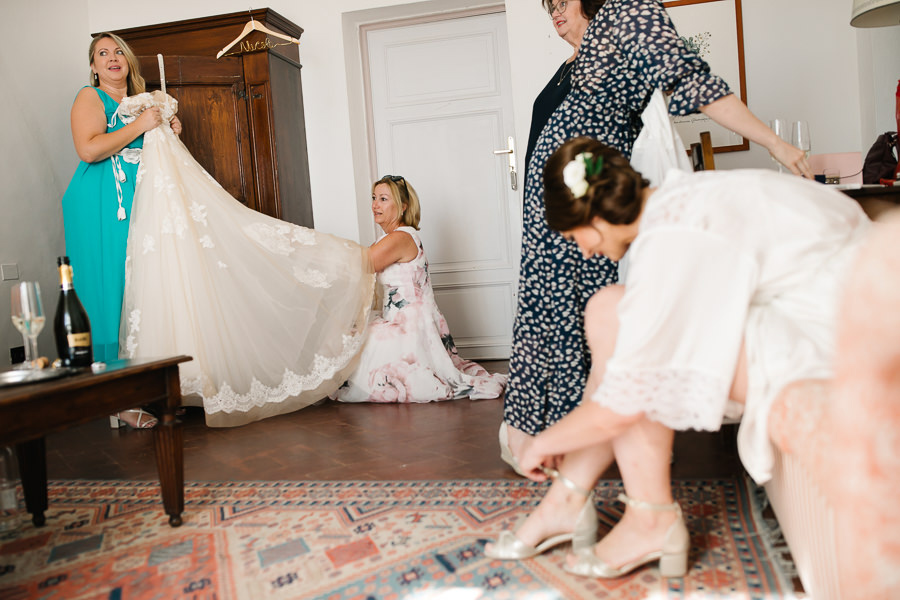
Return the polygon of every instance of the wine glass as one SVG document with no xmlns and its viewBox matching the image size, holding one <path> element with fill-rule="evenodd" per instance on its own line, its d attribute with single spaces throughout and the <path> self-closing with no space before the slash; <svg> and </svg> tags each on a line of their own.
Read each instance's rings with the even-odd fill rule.
<svg viewBox="0 0 900 600">
<path fill-rule="evenodd" d="M 791 139 L 794 146 L 805 152 L 805 157 L 808 158 L 810 151 L 810 136 L 807 122 L 802 120 L 793 121 L 792 128 Z"/>
<path fill-rule="evenodd" d="M 783 119 L 777 118 L 769 121 L 769 126 L 777 136 L 787 143 L 789 139 L 789 132 L 787 122 Z M 772 155 L 772 160 L 777 164 L 779 173 L 783 173 L 785 167 Z"/>
<path fill-rule="evenodd" d="M 37 338 L 44 326 L 45 320 L 41 299 L 39 282 L 23 282 L 13 286 L 11 292 L 12 322 L 22 335 L 25 343 L 25 361 L 18 368 L 32 368 L 32 362 L 38 358 Z"/>
</svg>

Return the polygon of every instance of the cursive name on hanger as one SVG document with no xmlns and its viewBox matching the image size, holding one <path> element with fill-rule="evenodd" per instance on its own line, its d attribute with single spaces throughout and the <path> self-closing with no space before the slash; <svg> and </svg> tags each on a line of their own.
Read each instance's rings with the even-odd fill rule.
<svg viewBox="0 0 900 600">
<path fill-rule="evenodd" d="M 291 42 L 273 43 L 269 37 L 266 37 L 264 41 L 248 42 L 250 41 L 241 41 L 237 49 L 233 51 L 220 55 L 223 56 L 230 56 L 239 55 L 266 50 L 285 45 L 291 45 Z"/>
<path fill-rule="evenodd" d="M 253 18 L 252 9 L 248 11 L 250 14 L 250 21 L 246 23 L 240 34 L 231 42 L 215 55 L 217 59 L 226 56 L 254 52 L 289 44 L 300 44 L 300 40 L 290 36 L 270 29 L 263 24 L 257 21 Z M 264 42 L 256 42 L 252 43 L 242 40 L 253 31 L 261 32 L 267 36 Z M 271 43 L 269 36 L 287 41 L 284 43 Z M 233 52 L 229 51 L 238 44 L 238 50 Z"/>
</svg>

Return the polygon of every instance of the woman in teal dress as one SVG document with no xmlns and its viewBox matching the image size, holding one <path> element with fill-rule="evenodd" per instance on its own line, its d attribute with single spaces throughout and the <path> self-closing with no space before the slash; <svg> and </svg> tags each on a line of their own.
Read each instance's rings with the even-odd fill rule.
<svg viewBox="0 0 900 600">
<path fill-rule="evenodd" d="M 116 111 L 122 98 L 145 91 L 144 79 L 140 75 L 136 57 L 124 41 L 114 34 L 102 33 L 93 38 L 89 48 L 90 76 L 91 85 L 81 89 L 74 102 L 71 113 L 71 123 L 74 145 L 81 161 L 62 200 L 66 247 L 75 274 L 78 293 L 91 321 L 94 360 L 104 362 L 119 359 L 118 341 L 125 272 L 124 267 L 129 224 L 144 133 L 160 124 L 162 118 L 157 108 L 145 111 L 137 118 L 124 119 Z M 117 426 L 121 420 L 134 427 L 152 427 L 157 420 L 140 409 L 120 413 L 110 422 Z M 180 123 L 174 120 L 172 124 L 174 132 L 180 132 Z"/>
</svg>

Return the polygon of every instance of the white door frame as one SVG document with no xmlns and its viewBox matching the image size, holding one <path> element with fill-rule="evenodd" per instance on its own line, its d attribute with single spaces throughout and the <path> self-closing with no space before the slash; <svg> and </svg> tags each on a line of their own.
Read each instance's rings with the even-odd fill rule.
<svg viewBox="0 0 900 600">
<path fill-rule="evenodd" d="M 365 15 L 344 13 L 345 40 L 349 51 L 349 34 L 354 34 L 354 55 L 359 61 L 351 66 L 349 53 L 346 59 L 351 125 L 351 135 L 354 187 L 357 191 L 356 208 L 361 244 L 371 244 L 380 232 L 370 218 L 370 184 L 381 174 L 377 172 L 376 140 L 372 86 L 370 79 L 369 42 L 373 32 L 377 32 L 494 15 L 506 22 L 506 7 L 495 1 L 481 6 L 435 11 L 436 6 L 446 2 L 429 2 L 381 9 L 376 16 L 367 11 Z M 457 343 L 463 356 L 476 359 L 502 358 L 508 356 L 511 340 L 506 338 L 511 332 L 514 315 L 522 228 L 521 215 L 521 186 L 524 180 L 519 173 L 519 192 L 506 191 L 509 204 L 504 206 L 503 222 L 508 231 L 510 247 L 504 253 L 509 262 L 505 268 L 512 271 L 505 280 L 485 281 L 479 284 L 468 266 L 457 272 L 452 269 L 433 273 L 438 279 L 434 281 L 435 293 L 445 299 L 457 297 L 465 302 L 481 302 L 497 309 L 509 320 L 507 333 L 502 334 L 488 326 L 491 333 L 480 334 L 482 329 L 469 320 L 471 307 L 465 307 L 463 313 L 458 313 L 460 306 L 453 304 L 443 305 L 451 324 L 467 322 L 457 334 Z M 505 114 L 515 123 L 513 98 L 507 96 L 508 108 Z M 388 16 L 380 13 L 394 11 L 405 7 L 405 14 Z M 508 122 L 503 129 L 515 139 L 515 133 Z M 491 157 L 501 165 L 505 165 L 505 157 Z M 491 148 L 506 146 L 505 137 Z M 472 297 L 480 293 L 484 298 Z M 432 10 L 422 10 L 425 5 Z M 502 52 L 508 52 L 508 45 Z"/>
<path fill-rule="evenodd" d="M 481 3 L 476 0 L 432 0 L 428 1 L 343 13 L 343 32 L 350 113 L 350 128 L 352 152 L 352 169 L 357 202 L 357 220 L 361 245 L 369 245 L 375 241 L 376 232 L 370 213 L 371 184 L 379 175 L 376 171 L 375 149 L 369 142 L 374 139 L 366 37 L 368 31 L 437 21 L 506 12 L 505 4 L 496 0 L 487 0 Z M 522 223 L 512 224 L 521 231 Z M 524 184 L 520 168 L 520 186 Z"/>
</svg>

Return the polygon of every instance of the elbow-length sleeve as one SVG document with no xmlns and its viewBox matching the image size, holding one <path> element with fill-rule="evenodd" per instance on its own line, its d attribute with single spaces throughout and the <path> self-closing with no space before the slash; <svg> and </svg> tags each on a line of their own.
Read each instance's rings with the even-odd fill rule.
<svg viewBox="0 0 900 600">
<path fill-rule="evenodd" d="M 675 28 L 669 16 L 660 0 L 628 0 L 621 3 L 621 16 L 616 23 L 621 50 L 628 57 L 629 67 L 637 77 L 648 82 L 647 94 L 658 88 L 672 93 L 669 103 L 669 113 L 675 115 L 684 115 L 698 112 L 699 108 L 731 93 L 728 84 L 718 76 L 710 72 L 710 67 L 698 54 L 689 49 Z"/>
<path fill-rule="evenodd" d="M 628 285 L 619 307 L 619 330 L 613 355 L 608 362 L 604 378 L 592 399 L 620 414 L 640 413 L 673 429 L 717 430 L 721 425 L 741 346 L 748 309 L 756 284 L 757 270 L 755 261 L 719 236 L 704 232 L 674 229 L 659 229 L 640 234 L 631 249 Z"/>
</svg>

